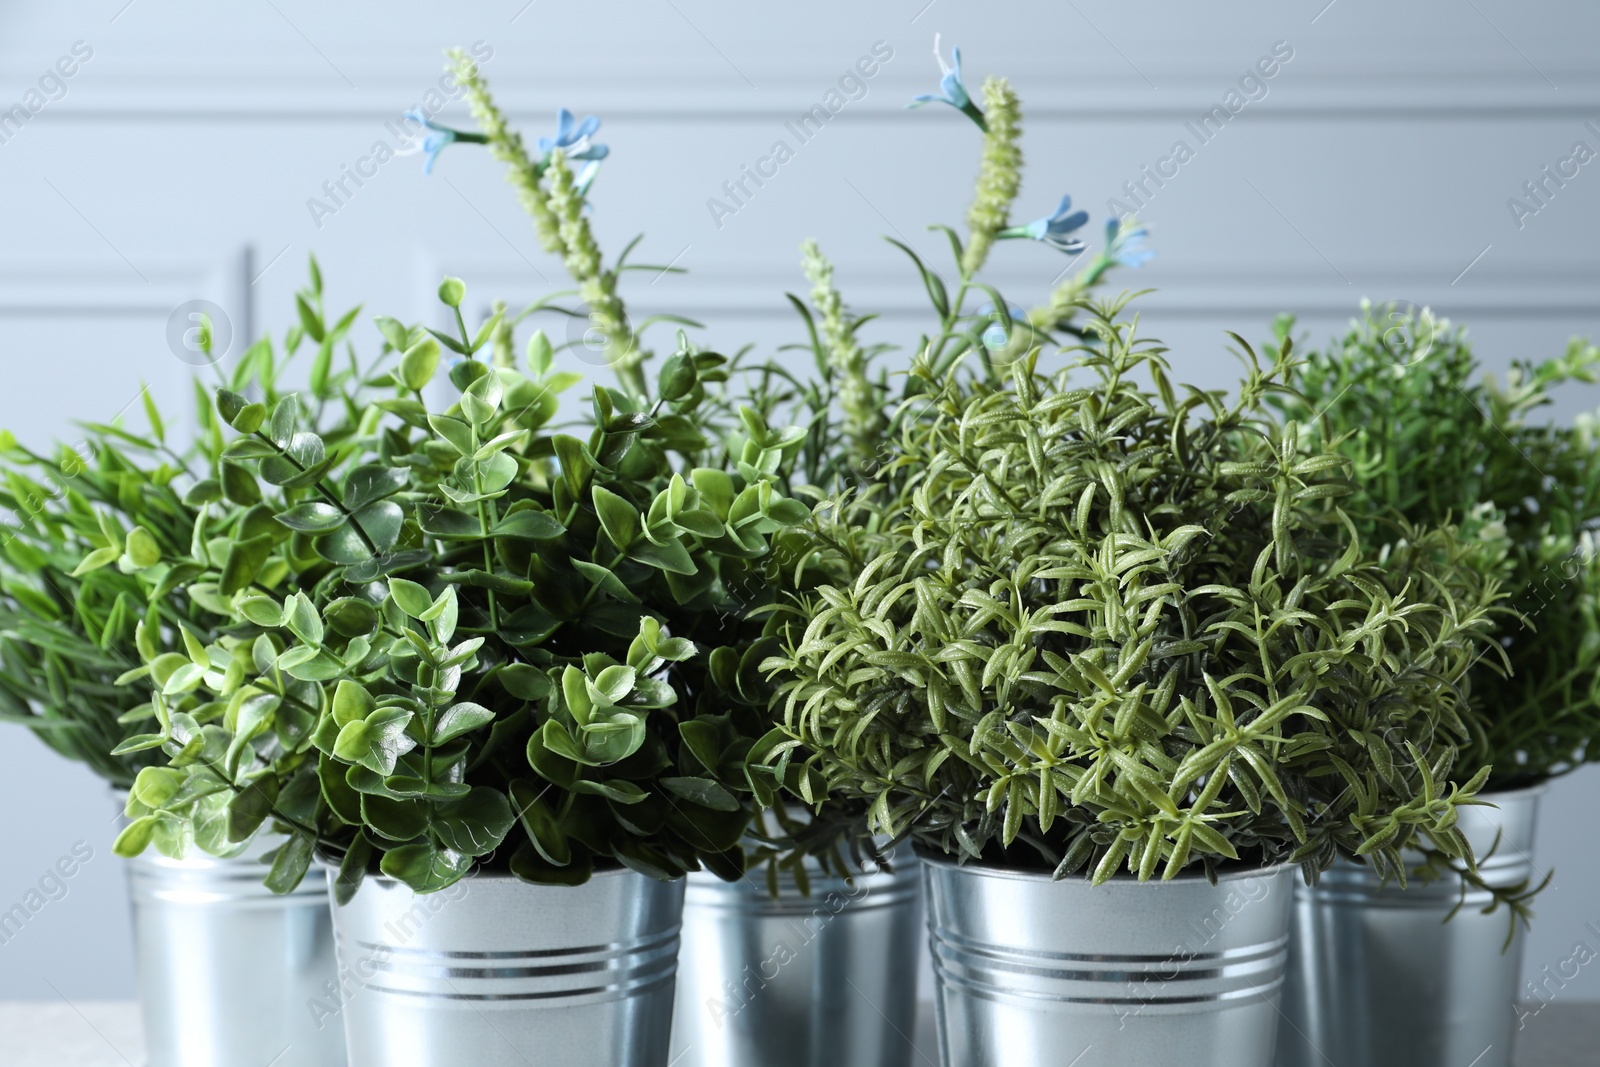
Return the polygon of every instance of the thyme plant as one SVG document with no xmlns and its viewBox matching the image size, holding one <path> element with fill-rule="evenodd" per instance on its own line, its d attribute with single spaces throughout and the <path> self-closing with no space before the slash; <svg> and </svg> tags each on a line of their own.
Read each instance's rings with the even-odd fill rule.
<svg viewBox="0 0 1600 1067">
<path fill-rule="evenodd" d="M 1497 585 L 1462 561 L 1471 551 L 1449 527 L 1414 527 L 1383 550 L 1363 540 L 1337 500 L 1348 493 L 1348 462 L 1310 427 L 1276 426 L 1263 402 L 1283 390 L 1292 366 L 1287 344 L 1263 367 L 1253 353 L 1238 400 L 1172 384 L 1161 346 L 1140 339 L 1117 302 L 1092 308 L 1087 341 L 1067 366 L 1048 372 L 1037 347 L 992 375 L 940 368 L 925 349 L 911 371 L 933 404 L 928 418 L 907 423 L 894 457 L 902 488 L 881 502 L 841 492 L 816 512 L 816 551 L 836 557 L 850 578 L 821 586 L 802 600 L 784 652 L 764 664 L 781 688 L 784 738 L 763 750 L 780 770 L 801 762 L 834 790 L 869 801 L 873 827 L 958 857 L 1109 878 L 1123 868 L 1143 879 L 1233 862 L 1295 862 L 1320 871 L 1340 855 L 1366 857 L 1381 872 L 1405 878 L 1399 850 L 1423 842 L 1470 867 L 1474 858 L 1455 821 L 1488 774 L 1472 766 L 1456 777 L 1457 745 L 1466 739 L 1461 679 L 1482 650 Z"/>
<path fill-rule="evenodd" d="M 1310 355 L 1296 373 L 1300 395 L 1284 396 L 1284 417 L 1305 420 L 1315 414 L 1353 466 L 1364 536 L 1375 537 L 1396 520 L 1419 524 L 1458 522 L 1480 542 L 1474 565 L 1503 584 L 1515 614 L 1503 615 L 1495 633 L 1505 657 L 1488 657 L 1472 671 L 1473 738 L 1466 757 L 1474 763 L 1493 763 L 1490 788 L 1509 789 L 1532 785 L 1600 758 L 1600 570 L 1594 538 L 1600 519 L 1600 445 L 1592 417 L 1580 416 L 1575 426 L 1548 425 L 1539 415 L 1563 388 L 1600 381 L 1600 349 L 1575 339 L 1557 359 L 1514 362 L 1503 384 L 1481 370 L 1463 330 L 1425 313 L 1367 305 L 1345 335 Z M 1278 332 L 1287 337 L 1293 320 L 1283 319 Z"/>
</svg>

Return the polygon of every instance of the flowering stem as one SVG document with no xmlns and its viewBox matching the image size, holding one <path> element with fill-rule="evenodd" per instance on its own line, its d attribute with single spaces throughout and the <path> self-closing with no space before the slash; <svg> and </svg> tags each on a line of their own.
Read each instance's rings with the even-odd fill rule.
<svg viewBox="0 0 1600 1067">
<path fill-rule="evenodd" d="M 996 236 L 1007 226 L 1010 208 L 1018 193 L 1021 181 L 1022 155 L 1019 145 L 1021 130 L 1020 101 L 1006 79 L 991 77 L 983 85 L 984 107 L 984 142 L 974 200 L 968 212 L 969 236 L 962 262 L 962 273 L 969 278 L 976 275 L 985 262 Z"/>
<path fill-rule="evenodd" d="M 959 285 L 955 296 L 950 303 L 950 309 L 941 325 L 941 333 L 929 346 L 929 363 L 936 381 L 948 369 L 948 365 L 942 365 L 942 356 L 945 346 L 954 335 L 954 326 L 961 314 L 965 297 L 970 288 L 970 281 L 964 277 Z"/>
<path fill-rule="evenodd" d="M 603 268 L 601 253 L 584 212 L 584 201 L 562 152 L 558 148 L 551 156 L 546 168 L 550 183 L 549 204 L 557 219 L 565 264 L 569 273 L 579 284 L 580 297 L 588 307 L 589 322 L 604 336 L 606 359 L 627 391 L 641 401 L 648 399 L 649 391 L 641 368 L 644 357 L 626 317 L 622 301 L 616 293 L 616 273 Z"/>
<path fill-rule="evenodd" d="M 813 239 L 802 244 L 802 264 L 808 279 L 813 283 L 812 302 L 821 320 L 822 336 L 827 349 L 829 382 L 837 385 L 837 392 L 844 417 L 844 427 L 858 472 L 867 470 L 874 460 L 885 425 L 877 394 L 867 374 L 867 360 L 854 336 L 839 292 L 833 284 L 833 268 Z"/>
<path fill-rule="evenodd" d="M 448 54 L 451 61 L 451 70 L 463 91 L 475 119 L 483 132 L 472 136 L 472 143 L 486 143 L 494 157 L 509 167 L 507 179 L 513 186 L 521 206 L 533 218 L 536 230 L 544 250 L 559 254 L 564 251 L 559 235 L 557 223 L 548 203 L 548 195 L 540 184 L 542 169 L 529 156 L 518 133 L 511 129 L 503 114 L 494 103 L 476 63 L 460 49 L 452 49 Z"/>
<path fill-rule="evenodd" d="M 537 162 L 530 157 L 519 134 L 512 130 L 491 96 L 476 64 L 459 48 L 449 52 L 453 71 L 483 132 L 481 142 L 489 146 L 493 155 L 510 168 L 508 176 L 522 207 L 532 217 L 543 248 L 562 257 L 570 275 L 578 283 L 581 299 L 588 305 L 590 321 L 605 339 L 606 358 L 626 391 L 642 402 L 650 395 L 641 366 L 648 354 L 641 351 L 616 290 L 616 272 L 604 270 L 601 254 L 584 211 L 584 197 L 560 150 L 553 151 L 548 160 Z M 548 189 L 542 180 L 548 175 Z"/>
</svg>

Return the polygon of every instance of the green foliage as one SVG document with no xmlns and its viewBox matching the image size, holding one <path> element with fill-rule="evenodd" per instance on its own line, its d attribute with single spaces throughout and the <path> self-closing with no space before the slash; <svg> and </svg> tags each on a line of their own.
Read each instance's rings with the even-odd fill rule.
<svg viewBox="0 0 1600 1067">
<path fill-rule="evenodd" d="M 876 316 L 851 313 L 834 281 L 834 268 L 814 240 L 803 241 L 801 265 L 812 286 L 809 303 L 787 294 L 805 329 L 807 343 L 790 347 L 811 352 L 817 373 L 806 381 L 773 362 L 755 370 L 752 405 L 767 418 L 800 423 L 806 428 L 788 491 L 813 502 L 838 491 L 857 490 L 873 502 L 894 499 L 914 469 L 900 457 L 900 440 L 920 431 L 937 412 L 937 391 L 927 387 L 969 356 L 981 365 L 985 381 L 998 386 L 1004 365 L 1032 348 L 1081 336 L 1071 323 L 1083 296 L 1101 283 L 1112 267 L 1141 261 L 1125 254 L 1129 243 L 1145 233 L 1136 223 L 1109 222 L 1106 247 L 1052 294 L 1049 305 L 1025 315 L 978 274 L 1006 223 L 1022 177 L 1020 101 L 1005 80 L 990 78 L 984 85 L 985 110 L 963 108 L 984 132 L 966 241 L 950 226 L 932 225 L 951 255 L 944 274 L 903 241 L 885 238 L 912 262 L 934 313 L 933 329 L 918 338 L 914 351 L 924 371 L 891 379 L 880 360 L 896 346 L 864 342 L 861 332 Z M 825 870 L 849 871 L 840 842 L 850 840 L 852 860 L 877 849 L 867 834 L 868 804 L 842 790 L 828 795 L 819 778 L 790 769 L 789 779 L 805 786 L 797 791 L 813 814 L 778 806 L 763 818 L 756 855 L 789 868 L 801 885 L 807 884 L 803 860 L 811 856 Z M 792 589 L 804 592 L 829 583 L 849 584 L 859 561 L 828 553 L 801 553 L 804 564 L 786 575 Z M 878 508 L 853 511 L 852 519 L 875 531 L 884 519 Z M 765 758 L 779 733 L 756 751 Z"/>
<path fill-rule="evenodd" d="M 1194 863 L 1295 861 L 1323 870 L 1339 855 L 1363 857 L 1403 879 L 1400 849 L 1426 843 L 1471 867 L 1473 856 L 1454 823 L 1486 772 L 1455 781 L 1456 744 L 1467 737 L 1458 683 L 1483 647 L 1496 585 L 1460 562 L 1467 552 L 1449 528 L 1414 528 L 1384 548 L 1361 542 L 1336 500 L 1349 492 L 1345 460 L 1309 428 L 1275 426 L 1263 405 L 1291 373 L 1287 345 L 1264 370 L 1255 359 L 1233 407 L 1216 394 L 1172 388 L 1160 346 L 1139 340 L 1115 305 L 1094 309 L 1090 341 L 1067 370 L 1039 373 L 1037 349 L 991 376 L 944 371 L 929 351 L 912 368 L 930 415 L 904 424 L 887 494 L 842 492 L 817 511 L 813 542 L 834 576 L 802 599 L 781 654 L 763 664 L 782 688 L 785 738 L 762 753 L 783 775 L 803 765 L 828 791 L 868 801 L 875 831 L 912 836 L 946 853 L 1109 878 L 1122 867 L 1143 878 L 1172 876 Z M 805 778 L 805 800 L 821 795 Z"/>
<path fill-rule="evenodd" d="M 171 485 L 176 469 L 156 459 L 147 471 L 129 460 L 124 449 L 140 450 L 103 433 L 91 433 L 77 452 L 63 448 L 57 456 L 37 455 L 15 444 L 6 452 L 0 503 L 14 518 L 4 531 L 4 564 L 0 579 L 0 707 L 6 720 L 27 724 L 59 754 L 83 762 L 108 781 L 125 788 L 153 756 L 111 756 L 112 750 L 138 731 L 139 705 L 149 706 L 148 683 L 128 689 L 116 679 L 139 660 L 133 644 L 138 626 L 204 624 L 205 609 L 180 597 L 162 597 L 152 604 L 148 595 L 172 573 L 171 559 L 186 551 L 190 534 L 189 511 Z"/>
<path fill-rule="evenodd" d="M 448 337 L 455 403 L 433 411 L 424 396 L 437 367 L 437 335 L 380 319 L 396 369 L 363 378 L 371 399 L 344 390 L 332 405 L 342 437 L 325 439 L 313 408 L 289 394 L 263 412 L 231 389 L 218 392 L 217 409 L 237 431 L 218 453 L 232 480 L 201 511 L 230 507 L 261 518 L 215 546 L 222 576 L 209 595 L 229 624 L 145 649 L 138 677 L 149 678 L 171 788 L 136 790 L 122 850 L 182 845 L 224 804 L 225 845 L 244 841 L 269 819 L 289 833 L 267 883 L 283 891 L 303 877 L 316 847 L 341 862 L 339 893 L 346 897 L 374 867 L 425 893 L 445 887 L 484 863 L 536 882 L 582 883 L 596 866 L 620 864 L 665 879 L 705 865 L 731 878 L 743 871 L 749 796 L 771 797 L 780 783 L 745 757 L 766 726 L 759 678 L 760 630 L 729 590 L 774 586 L 773 535 L 809 515 L 775 488 L 801 433 L 771 429 L 751 410 L 718 442 L 696 420 L 724 357 L 680 346 L 675 369 L 646 407 L 618 391 L 596 386 L 586 435 L 558 432 L 555 398 L 575 377 L 552 370 L 549 343 L 536 334 L 526 371 L 481 361 L 503 322 L 498 314 L 473 336 Z M 294 561 L 315 560 L 291 591 L 264 573 L 283 544 Z M 439 295 L 451 308 L 463 301 L 462 285 L 447 280 Z"/>
<path fill-rule="evenodd" d="M 1394 518 L 1419 525 L 1456 521 L 1479 542 L 1472 565 L 1502 582 L 1515 613 L 1501 616 L 1497 635 L 1505 657 L 1487 657 L 1471 674 L 1474 737 L 1465 758 L 1493 764 L 1492 788 L 1529 786 L 1600 757 L 1600 578 L 1593 530 L 1600 519 L 1600 446 L 1592 418 L 1580 417 L 1575 427 L 1530 422 L 1563 385 L 1600 381 L 1600 349 L 1575 340 L 1556 360 L 1514 363 L 1503 386 L 1481 371 L 1463 331 L 1419 313 L 1367 306 L 1347 335 L 1308 357 L 1297 373 L 1301 397 L 1284 404 L 1285 417 L 1304 420 L 1314 412 L 1353 465 L 1359 492 L 1352 504 L 1372 517 L 1363 523 L 1363 536 L 1377 536 Z M 1292 321 L 1282 321 L 1279 330 L 1286 337 Z"/>
<path fill-rule="evenodd" d="M 225 595 L 247 577 L 264 590 L 288 590 L 317 577 L 324 564 L 296 547 L 265 509 L 256 507 L 257 488 L 233 463 L 224 461 L 221 428 L 207 390 L 196 383 L 197 439 L 180 453 L 168 440 L 164 420 L 146 392 L 142 401 L 149 428 L 143 435 L 116 424 L 86 423 L 78 445 L 49 454 L 33 452 L 5 434 L 0 458 L 0 506 L 12 515 L 3 532 L 4 557 L 0 562 L 0 715 L 28 725 L 63 756 L 83 761 L 106 780 L 123 787 L 161 755 L 156 750 L 168 734 L 153 678 L 170 685 L 173 661 L 164 661 L 158 676 L 138 669 L 147 652 L 184 647 L 184 639 L 208 641 L 230 622 Z M 336 342 L 348 333 L 356 308 L 325 326 L 320 281 L 313 261 L 311 285 L 295 296 L 301 321 L 285 336 L 281 359 L 268 338 L 254 344 L 236 365 L 231 382 L 271 403 L 277 398 L 280 375 L 307 337 Z M 230 413 L 240 423 L 260 418 L 265 406 L 258 401 Z M 323 370 L 324 389 L 338 388 L 349 374 Z M 157 847 L 179 848 L 185 837 L 163 833 L 155 836 Z M 341 441 L 349 431 L 330 422 L 330 440 Z"/>
</svg>

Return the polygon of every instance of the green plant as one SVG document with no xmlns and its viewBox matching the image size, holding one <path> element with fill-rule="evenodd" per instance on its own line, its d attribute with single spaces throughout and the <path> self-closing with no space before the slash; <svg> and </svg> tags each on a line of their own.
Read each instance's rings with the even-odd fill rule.
<svg viewBox="0 0 1600 1067">
<path fill-rule="evenodd" d="M 149 610 L 148 585 L 138 573 L 151 567 L 163 545 L 187 543 L 191 524 L 185 507 L 169 483 L 174 470 L 156 465 L 148 472 L 127 460 L 105 434 L 90 433 L 82 453 L 64 447 L 55 456 L 32 453 L 9 439 L 0 502 L 16 519 L 4 532 L 5 567 L 0 581 L 0 701 L 6 720 L 26 725 L 62 756 L 84 763 L 110 783 L 125 788 L 152 756 L 110 754 L 137 729 L 123 718 L 129 707 L 148 700 L 147 686 L 130 691 L 115 680 L 138 660 L 134 647 L 135 627 Z M 162 598 L 154 608 L 170 620 L 204 614 Z M 84 570 L 84 561 L 98 552 L 121 565 Z"/>
<path fill-rule="evenodd" d="M 552 431 L 557 397 L 576 377 L 553 370 L 554 350 L 541 331 L 530 338 L 525 372 L 480 360 L 503 325 L 498 316 L 449 340 L 465 356 L 449 369 L 458 400 L 442 412 L 428 409 L 423 391 L 438 373 L 442 346 L 426 330 L 380 319 L 399 366 L 366 379 L 376 399 L 338 398 L 356 431 L 337 447 L 322 439 L 294 394 L 267 408 L 227 389 L 218 393 L 217 412 L 238 434 L 220 450 L 245 496 L 258 497 L 273 529 L 263 542 L 300 539 L 320 561 L 318 581 L 286 596 L 248 572 L 226 594 L 231 623 L 211 639 L 184 631 L 181 650 L 144 646 L 144 668 L 161 683 L 154 700 L 170 765 L 140 773 L 118 850 L 134 853 L 168 823 L 242 842 L 270 818 L 287 833 L 267 880 L 283 891 L 303 878 L 318 845 L 340 859 L 342 897 L 373 867 L 423 892 L 444 888 L 484 862 L 537 882 L 582 883 L 597 864 L 620 863 L 665 879 L 706 864 L 732 878 L 744 868 L 738 845 L 749 817 L 739 795 L 774 787 L 744 768 L 752 732 L 737 722 L 739 671 L 754 675 L 752 632 L 724 590 L 772 567 L 768 536 L 808 514 L 772 487 L 800 433 L 770 430 L 750 411 L 722 449 L 696 426 L 693 413 L 723 375 L 723 357 L 683 347 L 662 365 L 655 396 L 643 408 L 619 390 L 594 388 L 592 429 L 583 438 Z M 446 278 L 440 300 L 457 309 L 464 286 Z"/>
<path fill-rule="evenodd" d="M 1555 360 L 1513 363 L 1503 385 L 1481 370 L 1462 330 L 1422 312 L 1366 305 L 1344 337 L 1309 355 L 1296 373 L 1300 395 L 1285 395 L 1285 418 L 1318 421 L 1353 465 L 1363 535 L 1371 538 L 1395 518 L 1416 524 L 1457 522 L 1480 543 L 1472 563 L 1504 586 L 1514 615 L 1504 615 L 1496 634 L 1505 657 L 1488 657 L 1471 672 L 1472 741 L 1465 754 L 1472 763 L 1493 763 L 1490 788 L 1511 789 L 1538 783 L 1600 757 L 1600 581 L 1594 534 L 1600 515 L 1600 446 L 1591 417 L 1566 427 L 1532 421 L 1563 386 L 1600 381 L 1600 349 L 1576 340 Z M 1292 318 L 1277 325 L 1283 338 L 1292 330 Z"/>
<path fill-rule="evenodd" d="M 121 677 L 140 663 L 139 634 L 148 642 L 175 639 L 180 630 L 209 636 L 228 620 L 219 589 L 226 586 L 231 537 L 246 541 L 267 516 L 248 499 L 233 499 L 230 513 L 213 517 L 210 526 L 197 525 L 205 504 L 241 487 L 220 459 L 221 436 L 207 391 L 196 381 L 198 439 L 188 445 L 169 441 L 165 421 L 147 390 L 140 393 L 148 428 L 142 435 L 118 424 L 86 423 L 77 446 L 37 453 L 6 434 L 0 435 L 0 505 L 13 516 L 2 532 L 4 552 L 0 565 L 0 714 L 33 729 L 48 744 L 121 788 L 160 757 L 142 739 L 152 712 L 152 679 Z M 313 260 L 310 285 L 296 296 L 301 322 L 288 331 L 281 364 L 267 338 L 253 345 L 235 366 L 231 381 L 235 388 L 252 388 L 270 403 L 276 398 L 280 374 L 312 330 L 321 344 L 311 376 L 329 378 L 332 347 L 347 331 L 357 312 L 349 311 L 332 328 L 323 328 L 321 278 Z M 305 555 L 280 552 L 259 580 L 292 587 L 300 574 L 293 563 Z"/>
<path fill-rule="evenodd" d="M 949 247 L 956 281 L 950 286 L 911 246 L 893 238 L 885 238 L 909 258 L 919 274 L 938 319 L 932 332 L 919 338 L 915 351 L 943 372 L 974 352 L 993 382 L 998 366 L 1034 345 L 1073 335 L 1078 299 L 1098 285 L 1113 266 L 1139 266 L 1149 255 L 1139 247 L 1146 232 L 1134 221 L 1109 220 L 1103 245 L 1074 276 L 1057 287 L 1046 306 L 1026 315 L 979 277 L 998 240 L 1029 239 L 1070 254 L 1086 250 L 1075 234 L 1087 222 L 1087 213 L 1070 211 L 1070 198 L 1062 198 L 1053 214 L 1021 226 L 1011 226 L 1011 210 L 1022 186 L 1021 102 L 1005 79 L 989 78 L 982 88 L 982 108 L 969 97 L 961 78 L 959 53 L 954 68 L 946 66 L 941 96 L 918 97 L 915 103 L 938 100 L 962 110 L 981 132 L 977 179 L 965 239 L 951 227 L 931 226 Z M 860 500 L 892 499 L 909 468 L 896 461 L 896 442 L 933 412 L 935 398 L 926 392 L 923 375 L 888 375 L 882 358 L 897 346 L 863 340 L 862 332 L 876 316 L 852 313 L 835 281 L 833 265 L 813 239 L 801 245 L 801 267 L 811 287 L 808 301 L 786 293 L 805 329 L 806 343 L 788 347 L 811 353 L 816 372 L 804 379 L 774 360 L 751 370 L 753 405 L 767 418 L 800 423 L 807 430 L 787 488 L 795 497 L 816 501 L 846 489 Z M 820 784 L 809 780 L 803 792 L 813 809 L 810 819 L 779 806 L 762 824 L 760 855 L 771 855 L 803 877 L 803 860 L 813 856 L 825 870 L 839 862 L 840 841 L 853 841 L 856 853 L 871 848 L 866 802 L 839 791 L 818 804 Z M 829 583 L 849 582 L 854 561 L 795 547 L 802 564 L 784 573 L 789 589 L 803 593 Z M 874 508 L 859 508 L 852 513 L 871 528 L 880 518 Z M 777 615 L 768 629 L 774 637 L 787 631 L 792 619 Z"/>
<path fill-rule="evenodd" d="M 1342 854 L 1404 879 L 1401 849 L 1425 844 L 1471 868 L 1473 855 L 1454 823 L 1488 772 L 1453 779 L 1458 744 L 1466 738 L 1459 681 L 1483 647 L 1496 584 L 1461 562 L 1470 551 L 1448 527 L 1410 528 L 1384 546 L 1362 542 L 1336 500 L 1349 492 L 1346 461 L 1311 427 L 1275 425 L 1263 401 L 1283 391 L 1293 363 L 1284 345 L 1264 369 L 1252 351 L 1238 401 L 1171 385 L 1160 345 L 1137 339 L 1120 302 L 1093 308 L 1081 354 L 1061 371 L 1042 373 L 1038 348 L 991 373 L 941 369 L 926 350 L 912 366 L 932 413 L 906 425 L 895 456 L 902 487 L 887 501 L 840 493 L 816 513 L 816 549 L 836 556 L 849 579 L 821 586 L 801 602 L 783 654 L 765 662 L 781 689 L 786 737 L 761 753 L 785 774 L 801 763 L 831 790 L 870 801 L 873 827 L 966 858 L 1053 869 L 1058 878 L 1086 868 L 1101 882 L 1123 867 L 1141 878 L 1172 877 L 1194 864 L 1297 862 L 1318 871 Z"/>
<path fill-rule="evenodd" d="M 430 123 L 429 162 L 452 141 L 484 144 L 503 162 L 547 249 L 560 254 L 579 289 L 539 300 L 515 316 L 498 303 L 487 321 L 468 329 L 463 282 L 447 277 L 438 292 L 457 329 L 444 332 L 377 319 L 393 369 L 335 362 L 348 318 L 327 329 L 302 301 L 302 327 L 320 344 L 307 399 L 289 394 L 271 405 L 229 389 L 217 393 L 217 416 L 238 434 L 216 451 L 234 484 L 222 492 L 258 501 L 267 525 L 234 534 L 240 581 L 225 591 L 227 626 L 142 642 L 143 665 L 121 680 L 154 679 L 155 732 L 138 743 L 163 748 L 170 765 L 143 770 L 133 785 L 118 851 L 241 843 L 269 822 L 285 835 L 266 883 L 284 891 L 302 879 L 318 847 L 339 863 L 342 900 L 375 868 L 421 891 L 440 890 L 484 863 L 533 881 L 581 884 L 597 865 L 621 864 L 666 879 L 706 865 L 728 878 L 742 874 L 751 797 L 770 804 L 781 782 L 744 758 L 767 725 L 761 626 L 749 617 L 775 586 L 774 533 L 809 516 L 778 488 L 802 437 L 723 397 L 728 361 L 684 338 L 649 383 L 639 339 L 656 318 L 632 325 L 617 289 L 628 251 L 606 267 L 585 215 L 585 195 L 607 150 L 590 142 L 596 119 L 575 127 L 569 114 L 535 160 L 503 119 L 470 61 L 453 52 L 452 65 L 485 132 L 469 135 Z M 521 371 L 513 358 L 515 329 L 535 312 L 585 314 L 623 388 L 594 388 L 591 418 L 576 435 L 558 431 L 556 396 L 580 378 L 553 367 L 560 347 L 535 330 Z M 315 581 L 288 588 L 254 578 L 284 541 L 318 561 Z M 455 403 L 430 410 L 425 393 L 449 350 Z M 327 412 L 338 413 L 339 440 L 324 436 Z"/>
</svg>

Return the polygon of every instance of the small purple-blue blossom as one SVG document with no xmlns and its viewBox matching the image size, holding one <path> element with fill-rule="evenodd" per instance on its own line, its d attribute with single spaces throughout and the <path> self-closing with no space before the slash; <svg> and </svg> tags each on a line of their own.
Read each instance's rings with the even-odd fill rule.
<svg viewBox="0 0 1600 1067">
<path fill-rule="evenodd" d="M 936 34 L 933 51 L 941 69 L 940 94 L 918 94 L 906 107 L 915 108 L 931 102 L 942 102 L 965 113 L 981 128 L 986 128 L 983 112 L 972 100 L 963 80 L 959 47 L 952 48 L 953 64 L 946 62 L 940 48 L 940 35 Z"/>
<path fill-rule="evenodd" d="M 567 160 L 602 160 L 609 154 L 608 146 L 592 142 L 592 137 L 599 130 L 600 120 L 592 115 L 577 123 L 572 112 L 565 108 L 560 108 L 557 115 L 557 131 L 555 137 L 540 137 L 536 143 L 541 156 L 548 157 L 555 149 L 560 149 Z"/>
<path fill-rule="evenodd" d="M 409 121 L 420 125 L 429 131 L 423 139 L 420 146 L 408 146 L 402 149 L 399 154 L 409 154 L 420 150 L 425 155 L 424 166 L 424 175 L 431 174 L 435 161 L 444 148 L 457 140 L 459 132 L 433 122 L 418 108 L 406 111 L 405 116 Z"/>
<path fill-rule="evenodd" d="M 1144 245 L 1149 231 L 1142 225 L 1130 219 L 1126 224 L 1121 220 L 1108 220 L 1106 228 L 1107 249 L 1105 254 L 1107 259 L 1129 269 L 1136 269 L 1155 256 L 1155 252 Z"/>
<path fill-rule="evenodd" d="M 1015 239 L 1026 238 L 1039 241 L 1067 254 L 1081 253 L 1087 245 L 1073 234 L 1087 223 L 1089 217 L 1086 211 L 1071 211 L 1071 196 L 1063 196 L 1055 212 L 1022 226 L 1010 227 L 999 232 L 996 236 L 1003 239 Z"/>
</svg>

